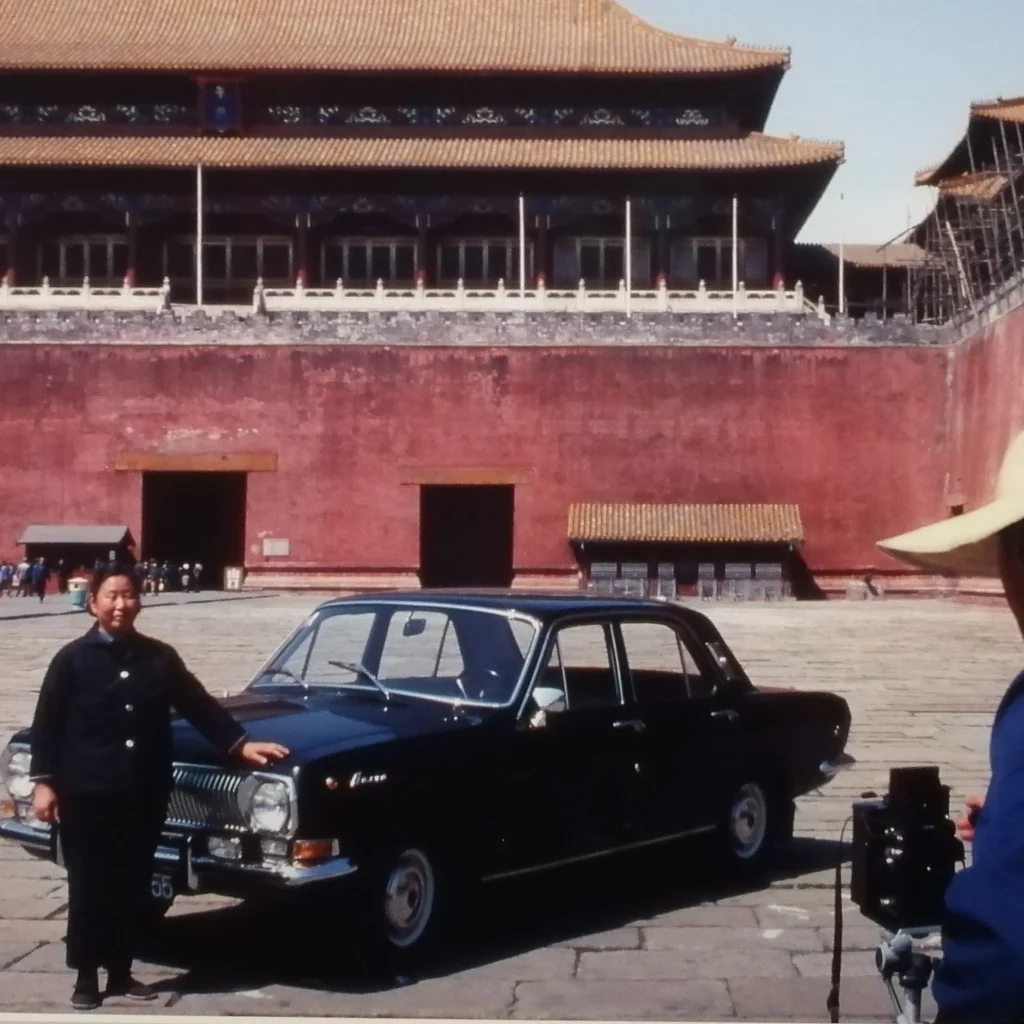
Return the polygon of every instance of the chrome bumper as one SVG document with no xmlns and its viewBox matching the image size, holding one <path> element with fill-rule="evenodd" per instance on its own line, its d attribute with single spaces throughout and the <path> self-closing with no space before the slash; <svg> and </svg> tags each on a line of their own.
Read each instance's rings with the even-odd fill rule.
<svg viewBox="0 0 1024 1024">
<path fill-rule="evenodd" d="M 819 771 L 828 778 L 832 778 L 837 774 L 852 767 L 856 764 L 855 758 L 842 752 L 835 757 L 822 762 L 819 766 Z"/>
<path fill-rule="evenodd" d="M 155 864 L 176 870 L 187 892 L 216 891 L 216 876 L 230 876 L 246 878 L 256 882 L 262 879 L 274 887 L 294 888 L 314 883 L 340 879 L 356 873 L 357 867 L 349 858 L 335 857 L 315 865 L 303 866 L 285 862 L 264 861 L 256 863 L 235 862 L 193 853 L 191 836 L 166 836 L 156 851 Z M 50 855 L 50 831 L 48 826 L 34 827 L 16 819 L 1 819 L 0 824 L 0 838 L 11 840 L 36 853 Z"/>
</svg>

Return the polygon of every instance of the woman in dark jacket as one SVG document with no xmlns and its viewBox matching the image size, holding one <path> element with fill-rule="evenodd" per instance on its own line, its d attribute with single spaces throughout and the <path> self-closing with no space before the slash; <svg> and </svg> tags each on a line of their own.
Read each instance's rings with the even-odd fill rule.
<svg viewBox="0 0 1024 1024">
<path fill-rule="evenodd" d="M 213 746 L 255 767 L 287 756 L 287 749 L 277 744 L 249 741 L 243 729 L 187 669 L 173 647 L 135 632 L 134 623 L 141 608 L 139 581 L 127 567 L 105 567 L 92 579 L 88 607 L 97 622 L 85 635 L 62 648 L 50 664 L 40 692 L 32 728 L 33 806 L 37 819 L 58 823 L 68 879 L 67 965 L 78 972 L 71 1006 L 87 1010 L 100 1005 L 98 968 L 107 969 L 106 994 L 152 1000 L 156 993 L 133 978 L 131 970 L 172 781 L 171 708 L 190 722 Z"/>
</svg>

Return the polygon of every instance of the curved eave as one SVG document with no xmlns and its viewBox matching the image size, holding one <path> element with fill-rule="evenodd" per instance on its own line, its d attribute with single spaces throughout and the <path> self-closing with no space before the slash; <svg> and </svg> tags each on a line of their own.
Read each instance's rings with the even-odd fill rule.
<svg viewBox="0 0 1024 1024">
<path fill-rule="evenodd" d="M 533 170 L 744 171 L 820 167 L 830 176 L 844 157 L 841 143 L 815 142 L 754 134 L 733 139 L 607 138 L 507 138 L 403 136 L 316 137 L 248 136 L 222 138 L 207 136 L 110 136 L 0 135 L 0 166 L 37 166 L 187 168 L 199 166 L 222 169 L 322 168 L 400 170 Z"/>
</svg>

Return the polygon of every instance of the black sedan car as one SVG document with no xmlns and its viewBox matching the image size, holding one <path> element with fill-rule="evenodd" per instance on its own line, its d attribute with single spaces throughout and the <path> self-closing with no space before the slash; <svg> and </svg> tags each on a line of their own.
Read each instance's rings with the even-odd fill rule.
<svg viewBox="0 0 1024 1024">
<path fill-rule="evenodd" d="M 776 843 L 792 834 L 794 799 L 821 785 L 852 760 L 844 752 L 851 716 L 845 700 L 828 693 L 755 688 L 712 623 L 696 611 L 653 600 L 449 591 L 355 596 L 326 602 L 298 627 L 241 694 L 223 701 L 254 739 L 274 739 L 291 748 L 290 758 L 265 771 L 238 770 L 183 721 L 175 722 L 175 781 L 153 876 L 154 909 L 166 908 L 176 895 L 202 891 L 247 897 L 293 887 L 327 900 L 345 894 L 365 940 L 401 960 L 433 942 L 456 890 L 703 835 L 739 871 L 762 866 Z M 32 818 L 28 772 L 31 736 L 27 729 L 16 734 L 4 753 L 2 779 L 10 797 L 0 808 L 0 835 L 44 856 L 61 857 L 46 825 Z"/>
</svg>

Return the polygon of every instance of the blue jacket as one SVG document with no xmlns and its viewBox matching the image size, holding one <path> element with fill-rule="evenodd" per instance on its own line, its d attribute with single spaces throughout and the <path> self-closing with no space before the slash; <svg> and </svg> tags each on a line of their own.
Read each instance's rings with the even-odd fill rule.
<svg viewBox="0 0 1024 1024">
<path fill-rule="evenodd" d="M 976 823 L 971 867 L 959 871 L 946 893 L 946 916 L 942 924 L 943 958 L 936 972 L 933 991 L 943 1021 L 969 1021 L 973 1024 L 1020 1024 L 1024 1019 L 1024 671 L 1013 681 L 997 712 L 990 742 L 991 778 L 984 805 Z"/>
</svg>

